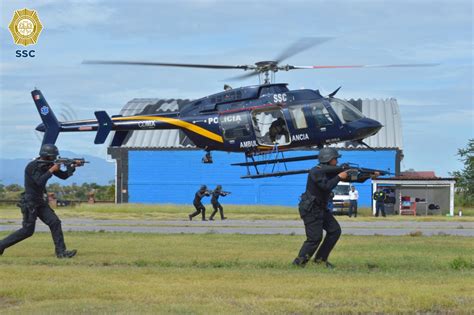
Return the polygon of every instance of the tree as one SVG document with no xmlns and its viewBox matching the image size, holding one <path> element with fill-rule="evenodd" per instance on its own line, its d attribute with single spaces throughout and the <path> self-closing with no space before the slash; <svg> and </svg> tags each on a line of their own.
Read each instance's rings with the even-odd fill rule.
<svg viewBox="0 0 474 315">
<path fill-rule="evenodd" d="M 18 192 L 23 190 L 23 187 L 17 184 L 11 184 L 5 187 L 6 192 L 7 191 L 10 192 Z"/>
<path fill-rule="evenodd" d="M 460 171 L 456 171 L 449 174 L 457 178 L 457 185 L 460 196 L 460 202 L 464 205 L 470 205 L 474 204 L 474 139 L 470 139 L 466 148 L 458 149 L 458 153 L 459 159 L 464 164 L 464 168 Z"/>
</svg>

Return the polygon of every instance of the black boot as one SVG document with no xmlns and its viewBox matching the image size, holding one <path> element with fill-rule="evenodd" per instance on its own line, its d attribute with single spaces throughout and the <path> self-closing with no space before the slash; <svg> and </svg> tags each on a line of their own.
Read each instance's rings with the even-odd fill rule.
<svg viewBox="0 0 474 315">
<path fill-rule="evenodd" d="M 303 268 L 305 267 L 308 260 L 307 258 L 303 257 L 296 257 L 292 263 L 295 267 L 296 266 Z"/>
<path fill-rule="evenodd" d="M 223 209 L 219 209 L 220 217 L 221 215 L 221 220 L 223 220 L 228 219 L 224 216 Z"/>
<path fill-rule="evenodd" d="M 323 262 L 325 266 L 329 269 L 333 269 L 336 267 L 333 264 L 327 261 L 324 261 L 320 259 L 315 259 L 314 262 L 316 264 L 323 264 Z"/>
<path fill-rule="evenodd" d="M 59 253 L 57 253 L 57 258 L 61 258 L 59 259 L 66 258 L 71 258 L 75 256 L 77 252 L 77 250 L 64 250 L 63 252 Z"/>
<path fill-rule="evenodd" d="M 2 256 L 4 252 L 4 249 L 1 249 L 0 252 L 0 256 Z"/>
</svg>

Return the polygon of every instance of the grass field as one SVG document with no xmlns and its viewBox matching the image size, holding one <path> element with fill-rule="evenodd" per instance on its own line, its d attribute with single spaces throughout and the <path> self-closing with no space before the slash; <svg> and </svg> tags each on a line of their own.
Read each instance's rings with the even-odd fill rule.
<svg viewBox="0 0 474 315">
<path fill-rule="evenodd" d="M 60 217 L 67 218 L 121 219 L 142 219 L 165 220 L 174 220 L 187 219 L 187 215 L 195 210 L 192 205 L 184 205 L 162 204 L 156 205 L 134 204 L 95 204 L 91 205 L 87 204 L 83 204 L 73 207 L 55 208 Z M 249 205 L 224 205 L 226 216 L 233 219 L 238 219 L 255 220 L 260 219 L 283 220 L 300 220 L 296 207 L 271 206 Z M 445 215 L 431 216 L 389 216 L 383 220 L 392 220 L 396 221 L 405 220 L 411 221 L 415 220 L 420 221 L 474 221 L 474 208 L 463 208 L 463 217 L 446 217 Z M 0 206 L 0 218 L 5 219 L 14 219 L 20 216 L 18 207 L 13 206 Z M 373 217 L 369 208 L 360 208 L 358 220 L 369 221 L 382 219 Z M 206 205 L 207 209 L 207 216 L 210 215 L 212 208 Z M 347 220 L 348 216 L 340 216 L 339 220 Z"/>
<path fill-rule="evenodd" d="M 70 260 L 58 260 L 52 256 L 53 249 L 50 234 L 39 233 L 10 249 L 0 258 L 0 313 L 182 313 L 186 314 L 241 313 L 292 313 L 470 313 L 474 308 L 474 251 L 471 238 L 446 236 L 427 237 L 419 236 L 386 237 L 382 236 L 362 237 L 343 235 L 330 260 L 338 266 L 334 271 L 312 264 L 303 270 L 290 264 L 303 240 L 303 236 L 263 235 L 222 235 L 214 234 L 192 235 L 171 235 L 116 233 L 66 233 L 66 240 L 70 248 L 78 248 L 78 256 Z"/>
</svg>

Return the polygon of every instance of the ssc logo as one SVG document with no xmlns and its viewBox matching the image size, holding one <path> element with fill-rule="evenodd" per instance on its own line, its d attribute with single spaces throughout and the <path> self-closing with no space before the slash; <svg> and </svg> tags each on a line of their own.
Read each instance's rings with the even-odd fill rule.
<svg viewBox="0 0 474 315">
<path fill-rule="evenodd" d="M 25 8 L 24 9 L 16 10 L 11 21 L 9 25 L 9 29 L 15 43 L 15 44 L 20 45 L 26 46 L 36 44 L 36 43 L 43 28 L 36 11 Z"/>
<path fill-rule="evenodd" d="M 41 114 L 45 116 L 46 114 L 47 116 L 49 112 L 49 108 L 46 106 L 42 106 L 40 109 Z"/>
</svg>

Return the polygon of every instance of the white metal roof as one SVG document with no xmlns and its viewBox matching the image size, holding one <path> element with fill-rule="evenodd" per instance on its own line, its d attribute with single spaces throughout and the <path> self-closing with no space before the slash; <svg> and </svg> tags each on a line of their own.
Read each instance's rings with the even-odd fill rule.
<svg viewBox="0 0 474 315">
<path fill-rule="evenodd" d="M 352 103 L 357 102 L 361 103 L 360 108 L 359 108 L 366 117 L 379 121 L 383 126 L 379 132 L 375 135 L 364 139 L 365 143 L 374 148 L 397 148 L 403 151 L 402 127 L 399 106 L 395 98 L 391 98 L 383 100 L 373 99 L 367 99 L 354 101 L 353 99 L 348 101 Z M 336 147 L 344 148 L 364 147 L 359 145 L 356 146 L 352 143 L 340 143 L 336 145 Z"/>
</svg>

